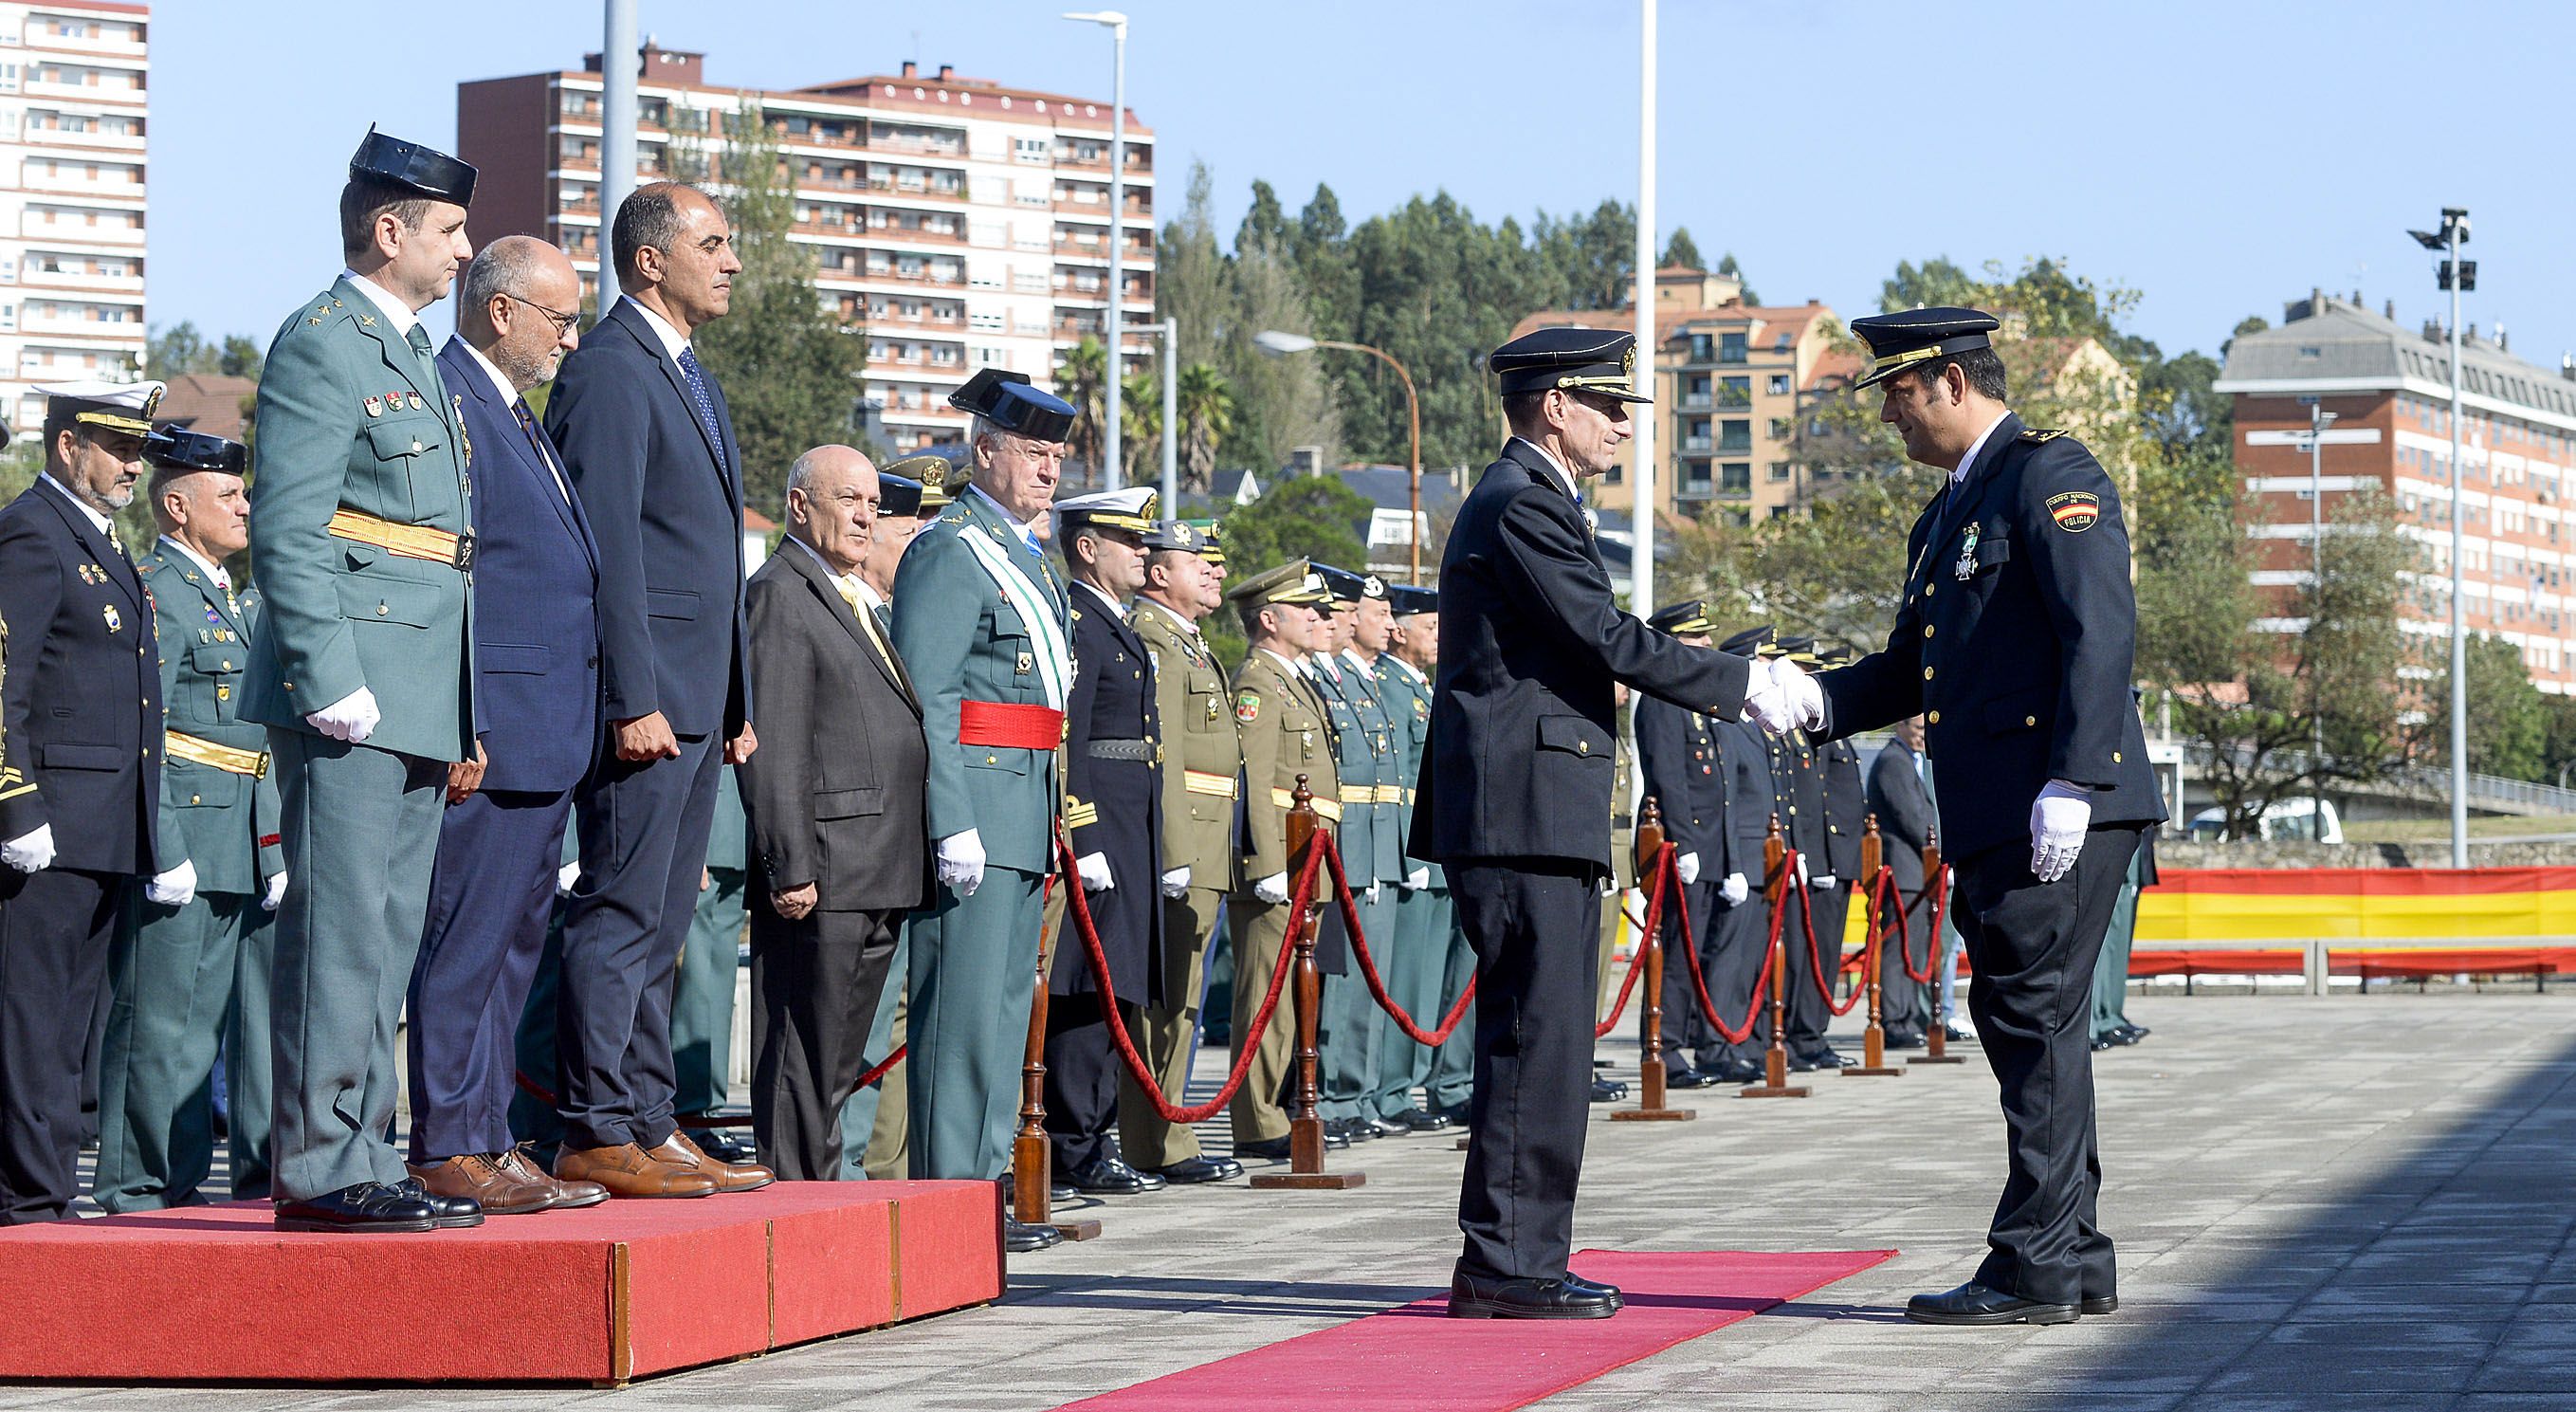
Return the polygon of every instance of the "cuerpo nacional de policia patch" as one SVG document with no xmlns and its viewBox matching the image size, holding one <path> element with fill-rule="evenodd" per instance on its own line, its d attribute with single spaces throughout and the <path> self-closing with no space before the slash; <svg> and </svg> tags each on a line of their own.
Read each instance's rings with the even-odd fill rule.
<svg viewBox="0 0 2576 1412">
<path fill-rule="evenodd" d="M 2068 532 L 2081 532 L 2090 528 L 2098 521 L 2100 514 L 2099 496 L 2091 492 L 2067 491 L 2050 497 L 2046 504 L 2056 527 Z"/>
</svg>

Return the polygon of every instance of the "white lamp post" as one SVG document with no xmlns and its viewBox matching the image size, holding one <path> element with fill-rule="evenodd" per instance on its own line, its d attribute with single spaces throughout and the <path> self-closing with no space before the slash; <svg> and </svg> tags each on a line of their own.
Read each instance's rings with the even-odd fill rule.
<svg viewBox="0 0 2576 1412">
<path fill-rule="evenodd" d="M 1111 490 L 1123 486 L 1121 451 L 1124 361 L 1123 294 L 1122 286 L 1124 129 L 1127 17 L 1122 11 L 1066 12 L 1063 19 L 1101 25 L 1112 31 L 1114 56 L 1112 141 L 1110 164 L 1107 330 L 1104 339 L 1107 356 L 1106 424 L 1104 431 L 1104 484 Z"/>
</svg>

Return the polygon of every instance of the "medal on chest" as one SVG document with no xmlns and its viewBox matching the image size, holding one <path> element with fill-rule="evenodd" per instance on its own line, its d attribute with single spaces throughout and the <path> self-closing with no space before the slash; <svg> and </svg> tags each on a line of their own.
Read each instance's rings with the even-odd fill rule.
<svg viewBox="0 0 2576 1412">
<path fill-rule="evenodd" d="M 1962 537 L 1960 554 L 1954 566 L 1954 577 L 1962 582 L 1972 579 L 1976 570 L 1976 557 L 1980 534 L 1980 526 L 1972 522 L 1965 529 Z"/>
</svg>

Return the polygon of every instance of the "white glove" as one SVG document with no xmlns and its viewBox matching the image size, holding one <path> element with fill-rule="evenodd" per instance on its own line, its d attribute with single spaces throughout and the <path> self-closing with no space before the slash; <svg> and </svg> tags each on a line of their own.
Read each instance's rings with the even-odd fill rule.
<svg viewBox="0 0 2576 1412">
<path fill-rule="evenodd" d="M 145 895 L 150 902 L 165 907 L 182 907 L 193 901 L 196 893 L 197 877 L 192 860 L 183 859 L 176 867 L 165 870 L 148 881 L 145 888 Z"/>
<path fill-rule="evenodd" d="M 369 688 L 362 688 L 322 709 L 305 715 L 306 721 L 326 737 L 350 743 L 363 743 L 372 733 L 383 717 Z"/>
<path fill-rule="evenodd" d="M 1425 865 L 1413 869 L 1404 877 L 1403 886 L 1407 891 L 1419 891 L 1428 887 L 1430 880 L 1430 868 Z"/>
<path fill-rule="evenodd" d="M 1784 658 L 1774 660 L 1774 678 L 1788 698 L 1790 714 L 1797 725 L 1807 730 L 1819 730 L 1826 724 L 1826 710 L 1821 688 L 1811 676 L 1793 662 Z"/>
<path fill-rule="evenodd" d="M 50 866 L 56 850 L 49 822 L 18 838 L 0 845 L 0 861 L 23 873 L 32 873 Z"/>
<path fill-rule="evenodd" d="M 1115 882 L 1106 853 L 1095 852 L 1079 856 L 1076 861 L 1077 871 L 1085 892 L 1102 892 L 1115 889 Z"/>
<path fill-rule="evenodd" d="M 1600 880 L 1598 887 L 1598 895 L 1605 898 L 1609 897 L 1617 890 L 1615 878 L 1606 876 Z"/>
<path fill-rule="evenodd" d="M 1369 904 L 1374 905 L 1380 900 L 1382 884 L 1373 883 L 1363 892 L 1363 900 Z"/>
<path fill-rule="evenodd" d="M 1836 884 L 1836 876 L 1830 873 L 1817 873 L 1810 876 L 1809 885 L 1820 890 L 1831 890 Z"/>
<path fill-rule="evenodd" d="M 2090 819 L 2089 788 L 2052 780 L 2042 788 L 2034 802 L 2029 824 L 2033 845 L 2031 871 L 2042 883 L 2052 883 L 2063 877 L 2076 861 L 2083 846 Z"/>
<path fill-rule="evenodd" d="M 942 839 L 938 842 L 935 872 L 938 882 L 955 890 L 960 898 L 970 897 L 980 885 L 985 870 L 986 856 L 978 831 L 972 828 Z"/>
<path fill-rule="evenodd" d="M 577 860 L 563 864 L 558 870 L 556 891 L 559 896 L 569 896 L 573 891 L 581 873 L 581 863 Z"/>
<path fill-rule="evenodd" d="M 1748 898 L 1750 891 L 1748 879 L 1744 874 L 1738 872 L 1729 874 L 1721 883 L 1721 898 L 1726 905 L 1732 906 L 1741 904 Z"/>
<path fill-rule="evenodd" d="M 1680 881 L 1686 886 L 1695 884 L 1700 874 L 1700 856 L 1694 851 L 1679 855 L 1676 861 L 1676 873 Z"/>
<path fill-rule="evenodd" d="M 1254 886 L 1254 894 L 1260 901 L 1273 905 L 1285 905 L 1290 899 L 1287 873 L 1283 871 L 1257 881 Z"/>
<path fill-rule="evenodd" d="M 1767 733 L 1784 735 L 1795 726 L 1793 699 L 1778 677 L 1776 668 L 1788 666 L 1784 659 L 1755 659 L 1752 664 L 1745 705 L 1745 719 L 1753 722 Z"/>
<path fill-rule="evenodd" d="M 1806 856 L 1802 853 L 1798 855 L 1796 870 L 1796 875 L 1801 886 L 1808 885 L 1810 876 Z"/>
<path fill-rule="evenodd" d="M 1190 885 L 1193 870 L 1185 865 L 1163 873 L 1161 880 L 1161 890 L 1164 897 L 1175 900 L 1185 897 Z"/>
<path fill-rule="evenodd" d="M 263 910 L 273 913 L 280 907 L 288 885 L 288 874 L 282 871 L 268 878 L 262 904 Z"/>
</svg>

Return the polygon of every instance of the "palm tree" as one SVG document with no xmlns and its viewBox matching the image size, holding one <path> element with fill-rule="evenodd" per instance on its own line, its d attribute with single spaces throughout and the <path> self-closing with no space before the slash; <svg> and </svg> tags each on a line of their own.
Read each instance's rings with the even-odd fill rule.
<svg viewBox="0 0 2576 1412">
<path fill-rule="evenodd" d="M 1068 457 L 1083 463 L 1095 477 L 1100 473 L 1104 444 L 1106 349 L 1098 339 L 1085 337 L 1076 347 L 1063 353 L 1056 368 L 1055 381 L 1058 394 L 1076 409 L 1076 419 L 1067 439 Z"/>
<path fill-rule="evenodd" d="M 1235 404 L 1230 389 L 1219 369 L 1207 363 L 1193 363 L 1180 370 L 1177 390 L 1178 412 L 1183 430 L 1179 448 L 1182 482 L 1188 489 L 1202 493 L 1208 492 L 1219 446 L 1232 432 Z"/>
<path fill-rule="evenodd" d="M 1158 370 L 1150 369 L 1128 376 L 1122 391 L 1121 422 L 1122 426 L 1121 459 L 1126 483 L 1132 485 L 1144 480 L 1159 480 L 1159 472 L 1148 473 L 1141 468 L 1159 464 L 1159 445 L 1157 439 L 1161 431 L 1161 390 Z"/>
</svg>

